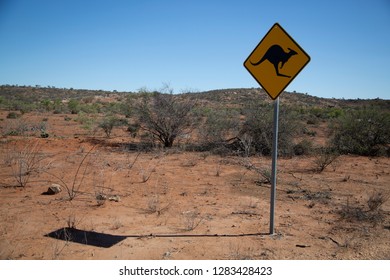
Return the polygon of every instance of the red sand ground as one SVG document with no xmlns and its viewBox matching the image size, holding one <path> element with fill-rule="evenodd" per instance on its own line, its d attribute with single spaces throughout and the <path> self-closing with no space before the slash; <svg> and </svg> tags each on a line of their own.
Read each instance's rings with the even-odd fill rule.
<svg viewBox="0 0 390 280">
<path fill-rule="evenodd" d="M 113 132 L 114 137 L 107 141 L 99 131 L 93 137 L 72 120 L 64 121 L 64 115 L 38 115 L 22 116 L 32 122 L 48 117 L 50 138 L 8 136 L 1 139 L 0 170 L 0 259 L 257 259 L 390 259 L 390 199 L 384 203 L 379 214 L 375 215 L 369 211 L 367 201 L 375 193 L 389 194 L 390 171 L 388 158 L 374 158 L 350 156 L 341 156 L 321 173 L 313 172 L 315 157 L 296 157 L 288 159 L 279 159 L 275 227 L 276 235 L 269 236 L 269 216 L 270 184 L 258 182 L 263 178 L 254 170 L 248 170 L 245 166 L 248 160 L 240 157 L 221 157 L 207 153 L 185 152 L 174 149 L 140 153 L 126 150 L 122 144 L 135 141 L 119 128 Z M 38 143 L 39 151 L 43 158 L 41 165 L 46 170 L 31 174 L 30 181 L 25 188 L 16 187 L 10 163 L 13 151 L 25 147 L 27 143 Z M 69 225 L 81 230 L 120 236 L 130 236 L 108 248 L 55 239 L 44 235 Z M 53 182 L 78 189 L 76 197 L 70 201 L 66 189 L 55 195 L 42 195 Z M 262 170 L 270 169 L 271 161 L 269 157 L 250 157 L 249 161 Z M 120 197 L 120 201 L 100 201 L 95 198 L 97 194 Z M 87 152 L 98 143 L 85 159 L 75 179 L 77 169 Z M 8 125 L 3 111 L 2 129 Z M 259 235 L 244 236 L 255 233 Z"/>
</svg>

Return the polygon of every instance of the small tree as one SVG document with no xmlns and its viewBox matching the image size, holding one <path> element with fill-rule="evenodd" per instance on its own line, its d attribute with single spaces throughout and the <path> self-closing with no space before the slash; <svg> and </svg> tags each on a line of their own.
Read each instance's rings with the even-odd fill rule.
<svg viewBox="0 0 390 280">
<path fill-rule="evenodd" d="M 142 129 L 150 133 L 166 147 L 172 147 L 173 144 L 176 138 L 192 125 L 190 113 L 194 106 L 194 102 L 187 100 L 181 100 L 172 94 L 165 94 L 157 92 L 152 93 L 148 92 L 142 92 L 143 96 L 140 102 L 135 107 L 139 120 Z"/>
</svg>

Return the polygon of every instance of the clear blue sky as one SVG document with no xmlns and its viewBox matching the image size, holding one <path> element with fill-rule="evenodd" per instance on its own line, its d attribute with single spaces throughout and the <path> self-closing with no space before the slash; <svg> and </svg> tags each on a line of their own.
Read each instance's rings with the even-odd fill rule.
<svg viewBox="0 0 390 280">
<path fill-rule="evenodd" d="M 152 90 L 161 88 L 166 82 L 178 93 L 189 89 L 200 91 L 225 88 L 258 87 L 257 83 L 243 66 L 243 62 L 275 22 L 279 23 L 311 57 L 311 61 L 288 87 L 287 91 L 297 91 L 320 97 L 353 98 L 390 98 L 390 0 L 349 0 L 309 1 L 293 0 L 283 1 L 239 0 L 235 1 L 191 0 L 186 1 L 170 0 L 105 0 L 0 0 L 0 84 L 37 85 L 71 88 L 134 91 L 146 87 Z"/>
</svg>

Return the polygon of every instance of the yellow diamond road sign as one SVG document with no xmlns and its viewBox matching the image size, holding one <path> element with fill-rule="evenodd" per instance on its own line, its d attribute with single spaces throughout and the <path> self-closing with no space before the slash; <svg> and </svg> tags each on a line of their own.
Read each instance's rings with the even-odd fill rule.
<svg viewBox="0 0 390 280">
<path fill-rule="evenodd" d="M 269 95 L 272 99 L 276 99 L 280 94 L 307 64 L 310 60 L 309 56 L 294 40 L 278 23 L 275 23 L 265 36 L 256 47 L 245 61 L 244 66 L 261 86 Z"/>
</svg>

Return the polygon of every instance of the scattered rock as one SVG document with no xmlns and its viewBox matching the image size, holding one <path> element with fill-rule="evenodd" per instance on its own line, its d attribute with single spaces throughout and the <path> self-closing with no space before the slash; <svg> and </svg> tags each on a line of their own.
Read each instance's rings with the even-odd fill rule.
<svg viewBox="0 0 390 280">
<path fill-rule="evenodd" d="M 118 195 L 115 195 L 111 196 L 108 198 L 110 202 L 111 201 L 120 202 L 120 196 Z"/>
<path fill-rule="evenodd" d="M 103 194 L 100 194 L 100 193 L 96 195 L 96 200 L 101 200 L 99 201 L 106 200 L 107 200 L 107 196 Z"/>
<path fill-rule="evenodd" d="M 48 138 L 49 136 L 49 134 L 48 133 L 43 131 L 43 133 L 42 131 L 40 137 L 43 138 Z"/>
<path fill-rule="evenodd" d="M 54 195 L 60 193 L 62 190 L 61 186 L 58 184 L 52 184 L 48 189 L 47 191 L 42 194 L 49 195 Z"/>
<path fill-rule="evenodd" d="M 311 247 L 310 245 L 298 244 L 296 244 L 296 247 L 302 248 L 306 248 Z"/>
</svg>

